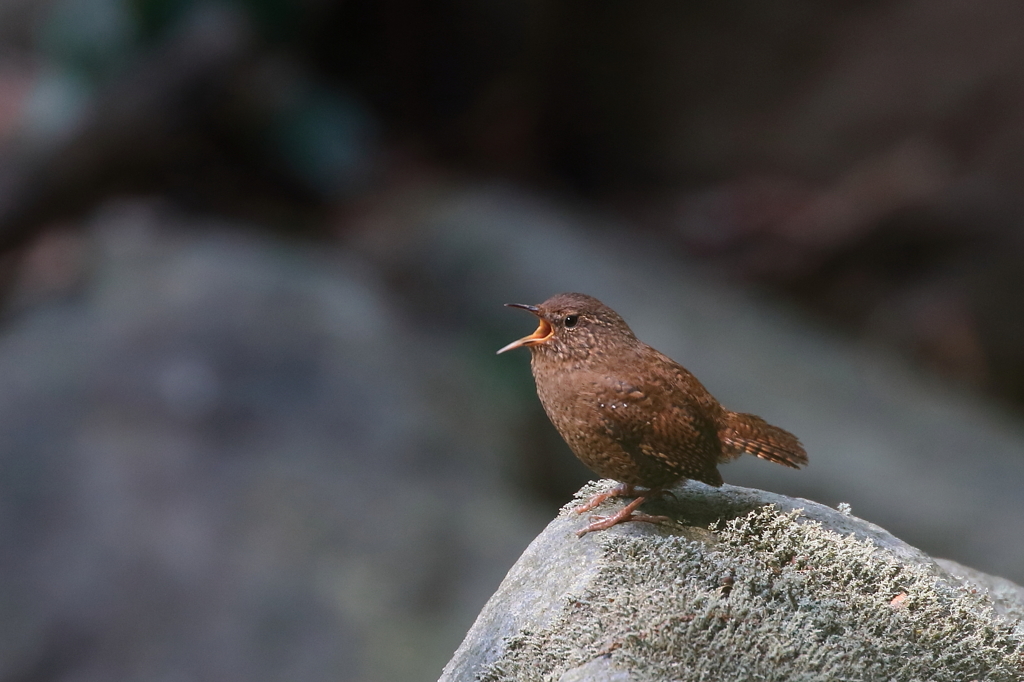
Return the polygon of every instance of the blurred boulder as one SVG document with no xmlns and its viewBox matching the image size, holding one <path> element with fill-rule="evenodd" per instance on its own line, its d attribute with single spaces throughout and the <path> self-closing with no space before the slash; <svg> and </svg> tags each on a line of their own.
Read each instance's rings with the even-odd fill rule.
<svg viewBox="0 0 1024 682">
<path fill-rule="evenodd" d="M 40 253 L 75 251 L 76 258 L 36 258 L 34 273 L 72 263 L 73 278 L 22 277 L 23 306 L 11 313 L 0 343 L 0 558 L 5 578 L 0 588 L 0 676 L 6 679 L 165 680 L 169 678 L 415 680 L 435 676 L 486 596 L 544 519 L 534 506 L 517 498 L 503 474 L 508 433 L 501 397 L 475 375 L 450 340 L 409 324 L 372 268 L 342 253 L 285 245 L 254 236 L 242 226 L 188 218 L 152 201 L 109 203 L 84 226 L 80 240 L 39 247 Z"/>
</svg>

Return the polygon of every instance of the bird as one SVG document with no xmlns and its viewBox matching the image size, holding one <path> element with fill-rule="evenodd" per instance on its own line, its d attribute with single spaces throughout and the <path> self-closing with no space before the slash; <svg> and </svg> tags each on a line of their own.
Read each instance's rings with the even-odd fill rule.
<svg viewBox="0 0 1024 682">
<path fill-rule="evenodd" d="M 577 535 L 605 529 L 626 521 L 664 522 L 668 519 L 636 512 L 641 503 L 665 493 L 665 489 L 688 479 L 719 487 L 724 483 L 717 466 L 745 453 L 793 468 L 807 465 L 807 453 L 797 437 L 755 415 L 726 410 L 693 374 L 672 359 L 639 340 L 621 316 L 596 298 L 580 293 L 560 293 L 537 305 L 511 303 L 505 305 L 529 311 L 540 320 L 536 331 L 497 350 L 498 354 L 522 347 L 529 348 L 538 397 L 548 417 L 577 458 L 598 476 L 617 480 L 619 484 L 575 509 L 580 513 L 590 511 L 611 497 L 636 497 L 613 516 L 597 517 Z"/>
</svg>

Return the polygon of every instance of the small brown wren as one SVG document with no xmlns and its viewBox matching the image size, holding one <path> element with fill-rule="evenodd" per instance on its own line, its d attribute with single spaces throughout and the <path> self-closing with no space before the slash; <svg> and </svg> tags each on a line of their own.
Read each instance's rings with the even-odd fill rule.
<svg viewBox="0 0 1024 682">
<path fill-rule="evenodd" d="M 606 528 L 626 520 L 661 521 L 665 518 L 634 513 L 638 506 L 670 485 L 690 478 L 717 487 L 724 482 L 716 466 L 746 453 L 797 469 L 808 462 L 805 450 L 794 435 L 754 415 L 727 411 L 688 370 L 638 339 L 623 319 L 614 311 L 593 297 L 577 293 L 562 293 L 538 305 L 506 304 L 530 311 L 539 318 L 539 327 L 530 335 L 504 346 L 498 353 L 521 347 L 529 348 L 538 395 L 546 413 L 575 455 L 598 476 L 619 480 L 620 485 L 577 508 L 582 514 L 612 496 L 634 496 L 636 485 L 649 488 L 615 515 L 597 519 L 578 534 Z"/>
</svg>

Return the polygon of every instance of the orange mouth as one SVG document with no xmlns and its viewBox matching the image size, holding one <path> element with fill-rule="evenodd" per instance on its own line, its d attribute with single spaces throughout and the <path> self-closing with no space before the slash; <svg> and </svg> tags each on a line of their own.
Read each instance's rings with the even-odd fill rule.
<svg viewBox="0 0 1024 682">
<path fill-rule="evenodd" d="M 497 351 L 497 355 L 520 347 L 527 347 L 543 343 L 549 340 L 554 335 L 554 329 L 547 321 L 541 318 L 537 329 L 531 334 L 509 344 Z M 514 307 L 522 307 L 532 312 L 536 312 L 535 307 L 516 304 L 508 304 Z"/>
</svg>

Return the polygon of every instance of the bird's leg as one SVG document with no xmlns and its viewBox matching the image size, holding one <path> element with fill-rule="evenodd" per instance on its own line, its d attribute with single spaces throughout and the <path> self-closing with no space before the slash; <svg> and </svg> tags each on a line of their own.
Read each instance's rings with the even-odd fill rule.
<svg viewBox="0 0 1024 682">
<path fill-rule="evenodd" d="M 592 510 L 607 500 L 616 497 L 632 497 L 637 494 L 634 484 L 620 483 L 605 492 L 596 494 L 590 497 L 584 504 L 579 506 L 574 509 L 577 513 L 583 513 Z M 670 495 L 674 498 L 678 497 L 672 491 L 659 487 L 652 487 L 642 494 L 648 500 L 658 499 L 666 495 Z"/>
<path fill-rule="evenodd" d="M 653 523 L 661 523 L 670 521 L 670 517 L 635 513 L 636 508 L 649 499 L 649 495 L 645 494 L 635 499 L 614 515 L 605 517 L 593 517 L 595 520 L 585 528 L 577 532 L 577 536 L 581 537 L 589 532 L 606 529 L 626 521 L 639 521 Z"/>
<path fill-rule="evenodd" d="M 671 493 L 659 487 L 650 489 L 639 496 L 614 515 L 604 517 L 600 516 L 595 517 L 592 523 L 577 533 L 579 538 L 591 531 L 606 529 L 626 521 L 639 521 L 653 523 L 661 523 L 670 521 L 669 517 L 644 514 L 635 511 L 640 505 L 649 500 L 658 498 Z M 635 485 L 621 483 L 608 491 L 594 496 L 584 505 L 576 509 L 577 512 L 589 511 L 611 497 L 624 496 L 630 496 L 636 494 Z"/>
<path fill-rule="evenodd" d="M 605 492 L 596 494 L 590 497 L 589 500 L 582 505 L 575 508 L 576 513 L 583 513 L 592 510 L 607 500 L 614 497 L 632 497 L 635 493 L 635 486 L 627 483 L 620 483 Z"/>
</svg>

